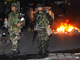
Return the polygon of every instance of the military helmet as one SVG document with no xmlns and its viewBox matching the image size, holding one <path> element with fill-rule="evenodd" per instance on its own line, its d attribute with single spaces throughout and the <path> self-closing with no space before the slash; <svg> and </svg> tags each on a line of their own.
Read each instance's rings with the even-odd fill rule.
<svg viewBox="0 0 80 60">
<path fill-rule="evenodd" d="M 13 3 L 12 2 L 11 7 L 13 6 L 17 8 L 17 6 L 18 8 L 17 3 Z"/>
<path fill-rule="evenodd" d="M 43 7 L 43 4 L 39 3 L 39 5 L 38 3 L 36 7 L 38 8 L 39 7 Z"/>
</svg>

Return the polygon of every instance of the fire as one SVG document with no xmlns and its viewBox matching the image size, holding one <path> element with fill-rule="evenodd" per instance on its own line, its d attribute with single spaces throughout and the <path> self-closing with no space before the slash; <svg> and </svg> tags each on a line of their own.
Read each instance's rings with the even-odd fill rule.
<svg viewBox="0 0 80 60">
<path fill-rule="evenodd" d="M 70 19 L 66 20 L 66 22 L 64 23 L 60 23 L 62 24 L 58 27 L 56 31 L 59 33 L 62 32 L 63 33 L 68 32 L 72 32 L 74 30 L 72 29 L 78 30 L 79 33 L 80 31 L 77 27 L 75 27 L 70 24 L 68 24 L 69 20 Z"/>
</svg>

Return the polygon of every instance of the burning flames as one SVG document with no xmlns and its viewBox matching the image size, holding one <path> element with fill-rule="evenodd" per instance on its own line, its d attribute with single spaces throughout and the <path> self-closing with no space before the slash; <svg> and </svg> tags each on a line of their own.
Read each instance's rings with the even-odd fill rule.
<svg viewBox="0 0 80 60">
<path fill-rule="evenodd" d="M 80 31 L 77 27 L 75 27 L 70 24 L 68 24 L 69 20 L 70 19 L 66 20 L 66 22 L 65 23 L 61 23 L 60 27 L 58 27 L 56 31 L 58 32 L 56 33 L 60 33 L 71 32 L 74 30 L 77 30 L 79 33 Z M 53 29 L 53 31 L 54 31 L 54 30 Z"/>
</svg>

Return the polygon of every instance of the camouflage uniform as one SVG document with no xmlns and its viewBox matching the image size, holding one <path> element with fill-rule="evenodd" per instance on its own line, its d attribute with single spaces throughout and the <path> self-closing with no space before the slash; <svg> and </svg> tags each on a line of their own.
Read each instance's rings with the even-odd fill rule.
<svg viewBox="0 0 80 60">
<path fill-rule="evenodd" d="M 42 13 L 39 13 L 39 12 L 35 14 L 34 19 L 35 23 L 34 21 L 34 27 L 35 29 L 36 25 L 38 22 L 39 17 L 42 16 L 43 17 L 41 21 L 40 19 L 39 25 L 39 29 L 40 27 L 41 31 L 38 30 L 38 47 L 40 48 L 44 48 L 49 46 L 49 41 L 48 43 L 49 37 L 47 33 L 46 27 L 49 25 L 53 26 L 52 25 L 52 19 L 48 13 L 42 11 Z"/>
<path fill-rule="evenodd" d="M 20 39 L 20 35 L 22 26 L 18 27 L 17 24 L 21 22 L 25 23 L 25 21 L 21 21 L 20 18 L 21 17 L 22 17 L 18 11 L 14 12 L 16 13 L 11 12 L 8 17 L 9 17 L 8 20 L 8 31 L 10 35 L 10 39 L 12 43 L 12 48 L 11 49 L 12 51 L 16 51 L 18 47 L 18 40 Z"/>
</svg>

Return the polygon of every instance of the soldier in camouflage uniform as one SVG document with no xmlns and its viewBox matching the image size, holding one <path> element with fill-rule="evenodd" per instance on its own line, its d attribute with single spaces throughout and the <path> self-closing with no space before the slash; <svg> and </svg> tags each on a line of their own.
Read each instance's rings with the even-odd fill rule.
<svg viewBox="0 0 80 60">
<path fill-rule="evenodd" d="M 53 21 L 49 14 L 43 11 L 43 5 L 39 3 L 37 6 L 38 12 L 35 14 L 34 19 L 34 30 L 36 30 L 36 24 L 38 23 L 39 19 L 39 17 L 44 17 L 40 20 L 39 25 L 39 27 L 37 27 L 41 30 L 38 30 L 38 44 L 39 50 L 38 54 L 42 54 L 42 49 L 44 48 L 46 53 L 50 52 L 48 51 L 49 43 L 49 36 L 48 36 L 46 28 L 49 29 L 50 27 L 51 25 L 52 27 L 52 23 Z M 49 17 L 51 18 L 48 18 Z"/>
<path fill-rule="evenodd" d="M 21 21 L 22 15 L 20 15 L 20 14 L 17 10 L 17 4 L 16 3 L 12 3 L 11 6 L 11 10 L 13 11 L 9 14 L 8 19 L 8 31 L 10 35 L 10 39 L 12 43 L 11 53 L 12 55 L 17 54 L 19 53 L 18 44 L 18 42 L 20 39 L 21 28 L 22 28 L 25 22 L 23 18 Z"/>
</svg>

